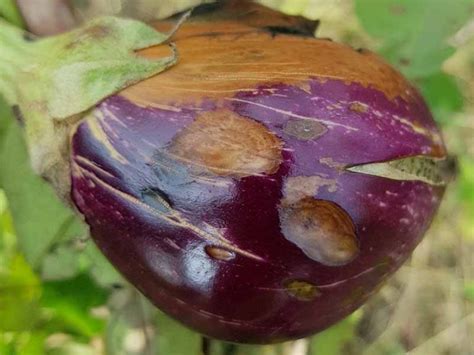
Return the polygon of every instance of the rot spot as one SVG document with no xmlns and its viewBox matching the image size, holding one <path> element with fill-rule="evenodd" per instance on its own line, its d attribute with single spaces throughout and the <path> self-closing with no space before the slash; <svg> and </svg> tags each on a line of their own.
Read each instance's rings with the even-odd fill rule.
<svg viewBox="0 0 474 355">
<path fill-rule="evenodd" d="M 235 258 L 235 253 L 231 251 L 215 246 L 206 246 L 205 249 L 206 253 L 211 257 L 218 260 L 227 261 L 231 260 Z"/>
<path fill-rule="evenodd" d="M 321 293 L 318 288 L 314 285 L 306 281 L 298 280 L 286 280 L 283 284 L 285 289 L 291 296 L 296 298 L 302 301 L 310 301 L 318 297 Z"/>
<path fill-rule="evenodd" d="M 289 119 L 284 128 L 284 132 L 288 135 L 304 141 L 313 140 L 318 138 L 327 132 L 327 127 L 320 123 L 316 121 L 307 119 Z"/>
<path fill-rule="evenodd" d="M 295 244 L 310 258 L 323 264 L 329 266 L 338 266 L 347 264 L 356 258 L 359 253 L 359 245 L 356 236 L 355 227 L 350 216 L 339 206 L 331 201 L 315 199 L 311 197 L 307 197 L 293 203 L 283 200 L 279 212 L 281 230 L 286 239 Z"/>
</svg>

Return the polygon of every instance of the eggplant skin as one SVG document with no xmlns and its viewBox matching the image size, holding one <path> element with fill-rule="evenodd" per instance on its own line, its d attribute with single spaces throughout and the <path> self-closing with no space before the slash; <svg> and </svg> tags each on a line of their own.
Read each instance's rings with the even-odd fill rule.
<svg viewBox="0 0 474 355">
<path fill-rule="evenodd" d="M 446 187 L 432 176 L 438 174 L 436 162 L 446 158 L 445 145 L 426 105 L 416 90 L 396 71 L 371 52 L 361 52 L 330 41 L 270 33 L 226 20 L 219 23 L 185 23 L 175 39 L 181 62 L 164 73 L 133 86 L 103 101 L 76 128 L 71 139 L 72 199 L 90 227 L 95 242 L 116 268 L 159 308 L 191 328 L 210 337 L 241 343 L 273 343 L 307 336 L 324 329 L 356 310 L 406 260 L 427 230 Z M 375 174 L 363 169 L 368 163 L 393 167 Z M 168 49 L 159 47 L 146 50 L 140 54 L 151 59 Z"/>
</svg>

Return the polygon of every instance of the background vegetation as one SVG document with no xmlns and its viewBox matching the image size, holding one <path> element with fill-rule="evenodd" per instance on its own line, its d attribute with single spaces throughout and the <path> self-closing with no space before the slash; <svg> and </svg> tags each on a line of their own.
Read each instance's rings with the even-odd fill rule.
<svg viewBox="0 0 474 355">
<path fill-rule="evenodd" d="M 438 122 L 443 128 L 447 145 L 459 161 L 459 178 L 449 189 L 440 212 L 430 231 L 411 259 L 368 304 L 338 324 L 310 339 L 274 346 L 234 346 L 217 342 L 211 342 L 212 354 L 269 355 L 406 354 L 474 354 L 474 267 L 473 263 L 474 235 L 474 0 L 261 0 L 266 4 L 292 14 L 299 14 L 322 21 L 316 36 L 328 37 L 359 47 L 366 47 L 378 51 L 410 78 L 423 92 Z M 0 354 L 34 355 L 39 354 L 140 354 L 185 355 L 200 354 L 201 337 L 169 319 L 151 306 L 113 270 L 88 238 L 86 230 L 67 209 L 60 204 L 49 187 L 31 173 L 21 133 L 4 103 L 0 102 L 0 237 Z"/>
</svg>

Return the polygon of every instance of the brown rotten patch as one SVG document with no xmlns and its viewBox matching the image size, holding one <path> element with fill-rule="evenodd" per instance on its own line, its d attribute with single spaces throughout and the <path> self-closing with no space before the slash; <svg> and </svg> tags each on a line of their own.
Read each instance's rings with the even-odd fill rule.
<svg viewBox="0 0 474 355">
<path fill-rule="evenodd" d="M 415 89 L 394 69 L 378 56 L 370 52 L 359 53 L 350 47 L 326 40 L 314 39 L 288 35 L 280 35 L 271 39 L 271 33 L 264 31 L 246 23 L 242 18 L 237 19 L 235 17 L 222 20 L 195 22 L 191 21 L 184 24 L 172 39 L 178 49 L 180 58 L 179 63 L 160 74 L 122 91 L 121 95 L 142 106 L 154 106 L 172 103 L 177 104 L 184 102 L 199 102 L 205 98 L 222 99 L 233 97 L 234 93 L 255 91 L 258 86 L 279 83 L 307 87 L 308 79 L 333 79 L 340 80 L 348 84 L 355 83 L 378 90 L 390 99 L 401 97 L 408 101 L 418 100 L 418 95 Z M 141 56 L 152 59 L 169 55 L 169 49 L 164 46 L 155 46 L 138 52 Z"/>
<path fill-rule="evenodd" d="M 221 176 L 242 177 L 263 174 L 271 174 L 276 172 L 282 160 L 281 152 L 282 144 L 278 138 L 262 124 L 251 119 L 239 115 L 226 109 L 219 110 L 203 113 L 174 137 L 168 149 L 168 153 L 195 169 L 208 171 Z"/>
<path fill-rule="evenodd" d="M 333 202 L 306 197 L 294 203 L 282 202 L 279 213 L 281 230 L 286 239 L 297 245 L 308 257 L 325 265 L 330 266 L 337 266 L 344 265 L 352 261 L 359 254 L 359 247 L 355 231 L 355 227 L 349 215 L 343 209 Z"/>
</svg>

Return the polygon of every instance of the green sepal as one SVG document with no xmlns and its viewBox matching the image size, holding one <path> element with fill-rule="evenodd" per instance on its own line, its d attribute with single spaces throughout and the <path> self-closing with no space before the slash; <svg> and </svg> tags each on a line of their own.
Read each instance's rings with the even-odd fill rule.
<svg viewBox="0 0 474 355">
<path fill-rule="evenodd" d="M 164 43 L 169 36 L 159 32 L 139 21 L 114 17 L 102 17 L 89 22 L 83 27 L 61 35 L 35 41 L 29 42 L 9 27 L 10 42 L 0 43 L 0 51 L 8 51 L 14 46 L 19 46 L 15 51 L 18 65 L 16 75 L 10 75 L 14 82 L 3 84 L 17 86 L 17 96 L 12 98 L 12 94 L 6 95 L 11 104 L 23 105 L 32 101 L 44 103 L 50 116 L 56 119 L 66 118 L 87 110 L 108 96 L 132 84 L 163 71 L 177 61 L 176 53 L 153 61 L 136 56 L 133 51 Z M 0 91 L 12 91 L 7 87 L 1 86 Z M 1 23 L 0 30 L 5 31 Z"/>
<path fill-rule="evenodd" d="M 169 56 L 150 60 L 136 55 L 135 51 L 166 42 L 171 34 L 162 34 L 140 21 L 115 17 L 102 17 L 88 22 L 82 27 L 67 33 L 42 39 L 32 39 L 28 34 L 0 19 L 0 91 L 25 125 L 25 131 L 32 167 L 36 173 L 45 177 L 54 185 L 59 195 L 67 198 L 69 187 L 69 162 L 66 154 L 70 128 L 86 113 L 105 98 L 131 85 L 161 72 L 177 62 L 177 53 L 173 46 Z"/>
</svg>

